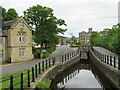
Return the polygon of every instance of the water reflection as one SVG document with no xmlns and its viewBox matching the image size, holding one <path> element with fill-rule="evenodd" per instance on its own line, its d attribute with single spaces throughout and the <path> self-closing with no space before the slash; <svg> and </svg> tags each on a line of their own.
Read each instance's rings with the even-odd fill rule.
<svg viewBox="0 0 120 90">
<path fill-rule="evenodd" d="M 59 73 L 53 81 L 52 80 L 51 88 L 101 88 L 101 90 L 107 90 L 107 88 L 112 88 L 110 84 L 109 84 L 105 78 L 104 79 L 100 72 L 89 63 L 89 60 L 81 60 L 80 62 L 68 69 L 64 71 L 60 74 Z"/>
</svg>

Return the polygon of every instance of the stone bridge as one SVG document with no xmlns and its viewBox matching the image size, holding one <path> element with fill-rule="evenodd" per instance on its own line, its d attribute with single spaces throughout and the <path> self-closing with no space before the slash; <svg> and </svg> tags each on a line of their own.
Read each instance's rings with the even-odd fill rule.
<svg viewBox="0 0 120 90">
<path fill-rule="evenodd" d="M 90 43 L 89 43 L 83 42 L 85 43 L 80 44 L 79 48 L 80 50 L 80 58 L 83 59 L 88 59 L 88 53 L 89 51 L 91 46 Z"/>
</svg>

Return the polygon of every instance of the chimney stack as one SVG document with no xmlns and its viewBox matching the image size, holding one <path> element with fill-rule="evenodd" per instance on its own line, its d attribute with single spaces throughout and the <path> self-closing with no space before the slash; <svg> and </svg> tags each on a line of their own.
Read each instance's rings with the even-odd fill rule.
<svg viewBox="0 0 120 90">
<path fill-rule="evenodd" d="M 92 28 L 89 28 L 88 31 L 90 34 L 92 32 Z"/>
</svg>

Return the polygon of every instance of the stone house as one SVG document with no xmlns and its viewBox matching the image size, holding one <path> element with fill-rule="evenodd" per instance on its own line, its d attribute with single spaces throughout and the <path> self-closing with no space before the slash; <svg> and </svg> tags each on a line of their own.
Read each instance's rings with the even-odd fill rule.
<svg viewBox="0 0 120 90">
<path fill-rule="evenodd" d="M 1 59 L 2 63 L 9 62 L 17 62 L 29 60 L 33 59 L 32 48 L 32 31 L 28 24 L 27 23 L 24 19 L 25 18 L 21 17 L 16 20 L 7 21 L 3 23 L 2 28 L 2 35 L 1 33 L 0 37 L 2 37 L 0 43 L 1 46 L 0 51 L 0 61 Z"/>
<path fill-rule="evenodd" d="M 90 35 L 91 37 L 92 28 L 90 28 L 89 27 L 88 32 L 83 31 L 79 33 L 79 39 L 81 42 L 82 43 L 89 43 Z"/>
<path fill-rule="evenodd" d="M 88 32 L 83 31 L 79 33 L 79 39 L 81 42 L 80 46 L 79 47 L 81 51 L 88 51 L 90 47 L 90 40 L 89 42 L 92 31 L 92 28 L 90 28 L 89 27 Z"/>
</svg>

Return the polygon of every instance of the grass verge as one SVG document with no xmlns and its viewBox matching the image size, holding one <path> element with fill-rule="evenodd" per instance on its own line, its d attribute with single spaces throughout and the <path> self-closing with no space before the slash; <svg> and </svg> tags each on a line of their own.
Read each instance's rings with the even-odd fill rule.
<svg viewBox="0 0 120 90">
<path fill-rule="evenodd" d="M 21 80 L 21 76 L 18 76 L 18 75 L 20 75 L 21 73 L 23 73 L 23 80 L 24 82 L 23 82 L 23 87 L 27 87 L 27 82 L 28 82 L 28 73 L 27 72 L 28 70 L 30 70 L 30 81 L 32 81 L 32 72 L 31 69 L 27 69 L 22 71 L 19 71 L 11 74 L 2 75 L 2 76 L 0 76 L 0 81 L 5 80 L 5 79 L 9 79 L 11 75 L 13 75 L 13 77 L 16 77 L 13 79 L 13 86 L 14 84 L 17 84 L 17 85 L 14 86 L 14 88 L 20 88 L 20 80 Z M 7 88 L 10 87 L 10 80 L 6 80 L 6 81 L 0 83 L 0 86 L 1 88 Z M 44 70 L 46 68 L 46 65 L 44 65 Z M 42 67 L 40 67 L 42 71 Z M 34 70 L 34 73 L 35 73 L 35 70 Z M 52 65 L 51 65 L 52 66 Z M 37 70 L 38 71 L 38 70 Z M 18 77 L 17 76 L 18 76 Z M 18 83 L 18 84 L 17 84 Z"/>
</svg>

